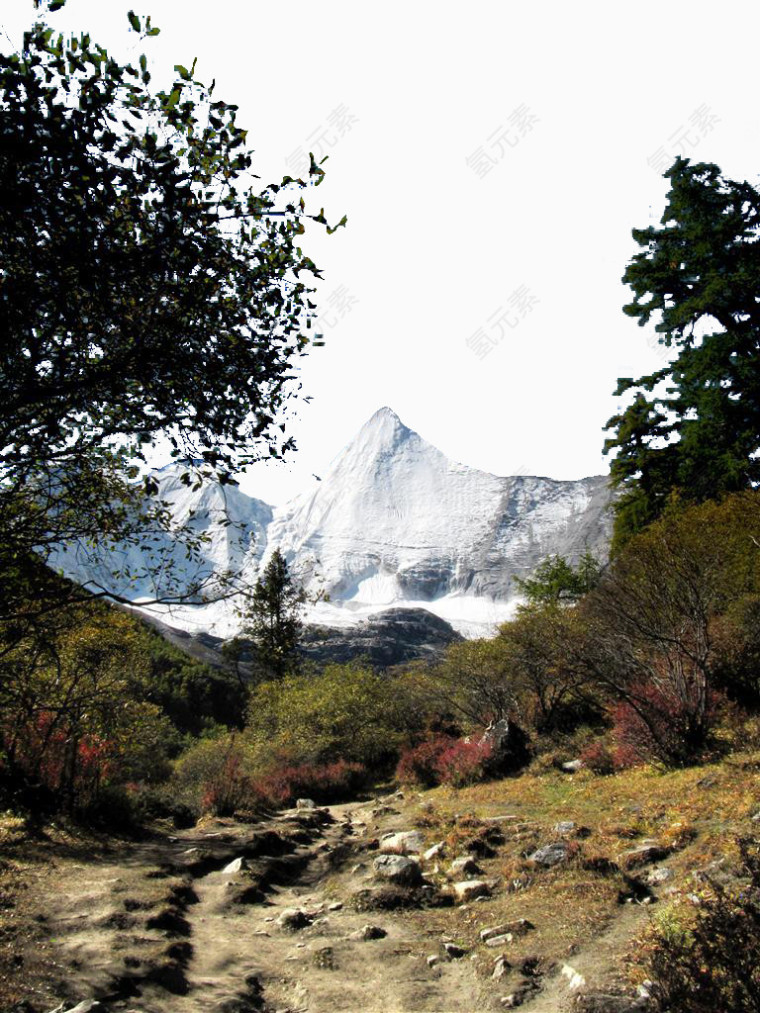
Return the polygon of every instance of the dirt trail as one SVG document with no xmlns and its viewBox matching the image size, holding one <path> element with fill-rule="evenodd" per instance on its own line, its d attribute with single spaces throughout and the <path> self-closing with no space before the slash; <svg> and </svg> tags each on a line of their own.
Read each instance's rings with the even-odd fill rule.
<svg viewBox="0 0 760 1013">
<path fill-rule="evenodd" d="M 428 967 L 427 956 L 439 951 L 440 942 L 403 911 L 359 912 L 347 903 L 350 895 L 370 884 L 372 854 L 361 849 L 367 823 L 357 805 L 330 807 L 326 812 L 291 811 L 253 828 L 230 824 L 186 832 L 167 840 L 129 847 L 118 858 L 60 866 L 57 877 L 59 889 L 36 915 L 46 926 L 60 976 L 58 999 L 100 999 L 104 1009 L 141 1013 L 255 1013 L 272 1011 L 398 1013 L 484 1009 L 473 964 L 465 958 Z M 297 931 L 286 931 L 276 920 L 289 907 L 305 910 L 311 923 Z M 368 924 L 385 931 L 385 937 L 367 940 L 353 937 Z M 239 857 L 244 860 L 230 872 L 224 869 Z"/>
</svg>

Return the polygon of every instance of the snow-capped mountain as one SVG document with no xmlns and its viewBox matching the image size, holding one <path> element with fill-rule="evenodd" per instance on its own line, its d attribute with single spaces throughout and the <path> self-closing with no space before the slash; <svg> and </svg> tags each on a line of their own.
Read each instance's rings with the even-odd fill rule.
<svg viewBox="0 0 760 1013">
<path fill-rule="evenodd" d="M 283 553 L 296 577 L 311 593 L 321 589 L 329 599 L 312 608 L 312 619 L 328 625 L 345 625 L 392 606 L 422 607 L 444 618 L 465 634 L 481 633 L 513 612 L 516 596 L 513 576 L 529 574 L 546 555 L 558 553 L 575 560 L 586 549 L 605 555 L 611 526 L 607 480 L 601 476 L 566 482 L 529 476 L 498 477 L 452 461 L 401 422 L 392 409 L 380 408 L 333 463 L 323 479 L 299 497 L 275 510 L 237 490 L 210 485 L 197 492 L 181 484 L 177 467 L 159 471 L 160 496 L 168 502 L 179 524 L 188 521 L 211 535 L 205 550 L 205 565 L 218 570 L 242 567 L 245 577 L 253 582 L 261 565 L 276 547 Z M 173 608 L 170 622 L 188 629 L 207 629 L 226 637 L 236 626 L 234 607 L 228 602 L 198 608 Z M 77 560 L 75 567 L 63 560 L 65 568 L 80 581 L 88 577 L 87 561 Z M 133 594 L 133 598 L 152 594 L 148 579 Z M 249 525 L 243 534 L 235 524 L 224 527 L 225 510 L 231 520 Z"/>
</svg>

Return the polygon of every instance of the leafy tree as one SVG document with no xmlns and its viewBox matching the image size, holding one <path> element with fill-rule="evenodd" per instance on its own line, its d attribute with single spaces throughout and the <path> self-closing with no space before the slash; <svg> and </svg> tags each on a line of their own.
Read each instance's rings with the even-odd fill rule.
<svg viewBox="0 0 760 1013">
<path fill-rule="evenodd" d="M 713 163 L 695 163 L 680 156 L 665 174 L 672 184 L 660 226 L 633 230 L 633 237 L 642 249 L 628 265 L 623 278 L 635 295 L 623 311 L 644 326 L 654 321 L 661 345 L 672 350 L 672 360 L 649 376 L 619 379 L 616 396 L 634 393 L 633 400 L 606 424 L 612 434 L 605 444 L 605 452 L 618 451 L 611 465 L 612 483 L 622 492 L 616 503 L 615 548 L 662 513 L 674 493 L 684 502 L 699 502 L 753 486 L 760 477 L 760 307 L 758 302 L 760 269 L 760 194 L 750 183 L 727 180 Z"/>
<path fill-rule="evenodd" d="M 56 543 L 140 538 L 167 520 L 164 512 L 145 507 L 138 484 L 125 481 L 125 467 L 143 459 L 159 434 L 169 441 L 173 458 L 195 461 L 188 483 L 213 474 L 226 482 L 236 468 L 266 455 L 279 456 L 292 446 L 281 420 L 292 396 L 293 363 L 314 343 L 310 280 L 320 271 L 299 246 L 307 218 L 327 226 L 323 212 L 308 215 L 300 189 L 323 180 L 324 170 L 312 160 L 308 178 L 256 187 L 246 131 L 237 124 L 237 107 L 221 100 L 195 76 L 195 66 L 176 65 L 173 84 L 156 90 L 144 54 L 135 65 L 118 62 L 86 33 L 66 39 L 40 20 L 26 34 L 21 52 L 0 55 L 0 386 L 0 567 L 5 591 L 3 617 L 16 615 L 22 602 L 34 597 L 42 607 L 58 600 L 37 563 Z M 144 39 L 157 35 L 158 29 L 129 12 L 130 29 Z M 50 0 L 51 13 L 66 1 Z"/>
<path fill-rule="evenodd" d="M 680 511 L 670 511 L 628 542 L 615 558 L 595 591 L 578 607 L 589 627 L 582 658 L 595 680 L 617 707 L 629 745 L 638 746 L 638 753 L 675 765 L 693 762 L 709 743 L 716 718 L 716 695 L 732 678 L 743 683 L 753 680 L 757 640 L 727 637 L 726 620 L 732 620 L 738 602 L 752 603 L 758 594 L 760 577 L 760 496 L 753 490 L 728 496 L 722 503 L 708 502 Z"/>
<path fill-rule="evenodd" d="M 574 604 L 598 583 L 602 569 L 601 562 L 587 549 L 576 566 L 560 555 L 550 555 L 539 564 L 531 578 L 523 578 L 515 577 L 515 583 L 527 600 L 528 607 L 556 604 Z"/>
</svg>

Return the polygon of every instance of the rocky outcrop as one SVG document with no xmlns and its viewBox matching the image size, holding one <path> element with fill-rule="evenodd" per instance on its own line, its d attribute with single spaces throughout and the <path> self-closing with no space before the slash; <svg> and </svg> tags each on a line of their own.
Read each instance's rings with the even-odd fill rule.
<svg viewBox="0 0 760 1013">
<path fill-rule="evenodd" d="M 341 628 L 314 626 L 306 626 L 302 637 L 301 648 L 305 657 L 320 664 L 342 663 L 365 658 L 372 667 L 384 669 L 418 659 L 435 660 L 450 644 L 464 639 L 447 622 L 424 609 L 391 608 L 383 611 L 352 626 Z"/>
</svg>

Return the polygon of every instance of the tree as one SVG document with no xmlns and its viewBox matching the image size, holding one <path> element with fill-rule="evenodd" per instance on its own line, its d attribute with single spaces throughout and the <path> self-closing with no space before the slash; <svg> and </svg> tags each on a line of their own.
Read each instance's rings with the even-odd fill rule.
<svg viewBox="0 0 760 1013">
<path fill-rule="evenodd" d="M 297 671 L 299 667 L 298 641 L 302 626 L 302 614 L 307 595 L 303 588 L 297 585 L 291 576 L 286 560 L 279 550 L 275 549 L 255 586 L 244 614 L 245 622 L 238 641 L 250 640 L 253 646 L 254 662 L 257 677 L 278 680 Z"/>
<path fill-rule="evenodd" d="M 574 604 L 598 583 L 602 570 L 602 565 L 587 548 L 575 567 L 564 557 L 556 554 L 548 556 L 539 564 L 531 578 L 514 578 L 519 591 L 527 598 L 527 607 L 563 604 Z"/>
<path fill-rule="evenodd" d="M 256 188 L 246 131 L 236 121 L 237 107 L 221 100 L 195 76 L 195 66 L 176 65 L 173 84 L 154 90 L 146 56 L 121 65 L 85 33 L 66 39 L 40 20 L 26 33 L 21 53 L 0 54 L 0 381 L 0 569 L 6 593 L 4 617 L 15 615 L 23 601 L 49 593 L 42 562 L 57 540 L 139 539 L 166 522 L 165 512 L 147 506 L 140 493 L 156 487 L 127 482 L 129 465 L 143 460 L 159 434 L 169 441 L 173 458 L 188 461 L 187 483 L 211 476 L 228 482 L 236 469 L 265 455 L 279 456 L 292 447 L 282 419 L 293 393 L 293 364 L 320 337 L 311 335 L 314 306 L 308 281 L 321 275 L 299 246 L 307 218 L 327 226 L 323 212 L 308 215 L 300 189 L 321 182 L 325 172 L 312 158 L 309 177 Z M 158 35 L 158 29 L 129 12 L 130 28 L 143 39 Z M 49 0 L 49 11 L 57 11 L 66 0 Z"/>
<path fill-rule="evenodd" d="M 724 179 L 717 165 L 678 158 L 665 174 L 671 185 L 660 228 L 634 229 L 632 235 L 643 251 L 634 255 L 623 276 L 635 297 L 623 310 L 644 326 L 654 320 L 660 343 L 675 353 L 671 361 L 648 377 L 619 379 L 616 396 L 634 393 L 633 400 L 606 424 L 613 434 L 605 443 L 605 452 L 618 451 L 611 465 L 612 484 L 622 492 L 616 503 L 614 549 L 661 514 L 674 494 L 684 502 L 699 502 L 753 486 L 760 477 L 760 288 L 760 242 L 760 193 L 748 183 Z"/>
<path fill-rule="evenodd" d="M 726 622 L 742 600 L 751 603 L 758 593 L 760 577 L 760 497 L 754 490 L 728 496 L 722 503 L 708 502 L 680 511 L 670 511 L 628 542 L 614 559 L 597 588 L 578 606 L 589 628 L 582 657 L 595 680 L 617 707 L 628 741 L 639 753 L 675 765 L 693 762 L 708 744 L 716 718 L 717 691 L 725 687 L 729 677 L 750 676 L 756 655 L 752 637 L 746 645 L 727 635 Z"/>
</svg>

